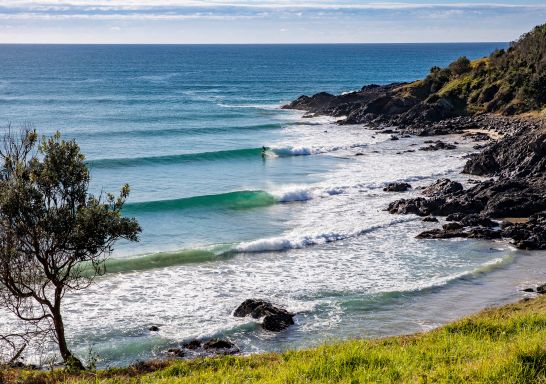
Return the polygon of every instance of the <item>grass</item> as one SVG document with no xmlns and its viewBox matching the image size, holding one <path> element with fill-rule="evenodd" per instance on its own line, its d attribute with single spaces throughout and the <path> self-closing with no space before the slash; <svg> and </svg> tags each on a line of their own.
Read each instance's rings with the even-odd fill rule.
<svg viewBox="0 0 546 384">
<path fill-rule="evenodd" d="M 308 350 L 292 351 L 280 354 L 261 354 L 244 357 L 230 356 L 190 361 L 156 362 L 127 368 L 72 375 L 59 371 L 47 373 L 36 373 L 21 371 L 6 371 L 0 382 L 41 384 L 60 382 L 73 384 L 102 383 L 145 383 L 156 384 L 199 383 L 347 383 L 512 383 L 516 384 L 537 383 L 546 383 L 546 295 L 538 298 L 484 311 L 427 333 L 373 340 L 358 340 L 335 343 Z"/>
</svg>

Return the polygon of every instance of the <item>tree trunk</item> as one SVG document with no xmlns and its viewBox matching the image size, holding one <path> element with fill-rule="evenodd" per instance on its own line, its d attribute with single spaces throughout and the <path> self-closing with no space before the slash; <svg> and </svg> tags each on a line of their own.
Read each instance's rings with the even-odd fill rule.
<svg viewBox="0 0 546 384">
<path fill-rule="evenodd" d="M 63 320 L 61 315 L 60 306 L 56 305 L 53 311 L 53 319 L 55 331 L 57 338 L 60 353 L 65 365 L 69 366 L 78 370 L 84 370 L 85 368 L 80 360 L 75 356 L 72 353 L 68 348 L 65 335 L 64 326 Z"/>
</svg>

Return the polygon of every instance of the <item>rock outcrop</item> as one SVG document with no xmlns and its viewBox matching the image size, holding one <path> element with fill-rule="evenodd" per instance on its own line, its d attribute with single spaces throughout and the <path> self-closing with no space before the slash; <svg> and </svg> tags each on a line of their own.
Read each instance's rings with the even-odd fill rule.
<svg viewBox="0 0 546 384">
<path fill-rule="evenodd" d="M 294 319 L 293 321 L 294 314 L 291 313 L 282 308 L 278 307 L 267 301 L 259 299 L 247 299 L 240 305 L 235 310 L 233 314 L 236 317 L 244 317 L 249 316 L 255 319 L 259 319 L 262 318 L 262 327 L 266 330 L 274 332 L 278 332 L 283 330 L 294 324 Z"/>
</svg>

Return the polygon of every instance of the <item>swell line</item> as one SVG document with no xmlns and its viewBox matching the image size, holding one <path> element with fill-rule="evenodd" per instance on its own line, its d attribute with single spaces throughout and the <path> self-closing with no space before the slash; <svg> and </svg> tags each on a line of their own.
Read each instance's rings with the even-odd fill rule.
<svg viewBox="0 0 546 384">
<path fill-rule="evenodd" d="M 111 131 L 107 132 L 103 131 L 98 131 L 80 132 L 74 133 L 78 138 L 102 136 L 107 135 L 110 137 L 148 137 L 171 136 L 186 136 L 223 133 L 232 133 L 236 131 L 246 131 L 269 130 L 280 129 L 283 125 L 279 123 L 272 123 L 268 124 L 244 125 L 222 126 L 190 127 L 180 128 L 144 129 L 139 129 Z"/>
<path fill-rule="evenodd" d="M 106 273 L 119 273 L 158 268 L 217 260 L 221 257 L 228 257 L 240 254 L 275 252 L 281 252 L 293 249 L 298 249 L 325 244 L 364 235 L 392 225 L 419 220 L 416 218 L 396 219 L 388 223 L 354 230 L 346 233 L 340 232 L 329 232 L 299 236 L 285 236 L 269 238 L 264 238 L 252 241 L 232 244 L 222 244 L 204 248 L 188 249 L 170 252 L 161 252 L 127 258 L 110 259 L 106 261 Z"/>
<path fill-rule="evenodd" d="M 102 159 L 88 161 L 87 163 L 90 168 L 99 169 L 108 169 L 124 167 L 136 167 L 148 165 L 163 165 L 177 163 L 181 163 L 205 161 L 258 157 L 261 155 L 262 148 L 248 148 L 241 149 L 182 154 L 159 156 L 154 156 L 131 158 L 124 158 Z"/>
<path fill-rule="evenodd" d="M 219 208 L 232 209 L 240 209 L 269 206 L 275 204 L 276 198 L 272 195 L 266 192 L 257 190 L 259 191 L 237 191 L 225 193 L 208 195 L 203 195 L 177 199 L 152 201 L 133 203 L 127 203 L 123 208 L 123 214 L 133 214 L 164 211 L 172 211 L 196 208 L 206 208 L 215 209 Z"/>
</svg>

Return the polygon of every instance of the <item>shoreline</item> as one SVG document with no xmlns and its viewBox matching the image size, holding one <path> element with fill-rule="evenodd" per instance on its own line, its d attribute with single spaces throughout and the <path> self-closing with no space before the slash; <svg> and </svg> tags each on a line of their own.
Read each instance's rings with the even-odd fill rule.
<svg viewBox="0 0 546 384">
<path fill-rule="evenodd" d="M 222 353 L 224 352 L 217 353 L 213 351 L 212 353 L 205 351 L 205 353 L 200 355 L 195 355 L 189 358 L 182 359 L 184 361 L 188 361 L 199 360 L 203 358 L 215 358 L 226 354 L 240 356 L 246 356 L 251 355 L 255 357 L 256 353 L 245 354 L 243 350 L 242 353 Z M 169 362 L 172 360 L 177 361 L 181 360 L 176 358 L 177 351 L 174 351 L 174 349 L 179 349 L 173 347 L 173 352 L 165 353 L 165 358 L 158 361 L 162 361 Z M 207 338 L 199 339 L 198 340 L 203 343 L 214 339 Z M 510 221 L 522 222 L 522 220 L 518 218 L 513 218 Z M 452 139 L 458 140 L 457 137 L 462 138 L 462 136 L 456 136 L 451 136 L 451 140 Z M 442 327 L 449 323 L 442 322 L 441 325 L 437 325 L 438 327 Z M 464 316 L 473 313 L 472 311 L 470 312 L 466 312 Z M 256 354 L 260 355 L 265 352 L 259 352 Z M 168 354 L 172 355 L 174 358 L 168 357 Z M 270 352 L 275 354 L 283 352 Z M 392 196 L 397 196 L 394 192 Z M 370 340 L 376 340 L 375 337 Z M 398 337 L 396 336 L 387 336 L 390 337 Z M 304 347 L 304 350 L 308 348 L 309 347 Z M 296 351 L 300 351 L 300 349 L 296 349 Z M 387 182 L 385 179 L 385 185 Z M 348 340 L 352 340 L 350 337 Z M 289 351 L 293 351 L 291 348 Z M 433 289 L 434 287 L 430 288 Z"/>
<path fill-rule="evenodd" d="M 309 116 L 339 116 L 341 109 L 346 113 L 348 109 L 354 115 L 337 121 L 338 124 L 363 124 L 366 128 L 376 130 L 380 133 L 390 134 L 393 140 L 411 136 L 440 137 L 452 134 L 463 134 L 476 142 L 474 149 L 480 152 L 470 154 L 462 173 L 491 178 L 466 189 L 459 183 L 446 179 L 439 179 L 423 191 L 424 197 L 394 200 L 387 209 L 391 214 L 415 214 L 433 222 L 436 217 L 444 217 L 452 223 L 441 228 L 424 232 L 420 235 L 422 239 L 461 238 L 495 239 L 508 238 L 518 249 L 535 250 L 546 250 L 546 185 L 545 165 L 546 149 L 546 112 L 538 112 L 512 116 L 503 116 L 496 114 L 463 115 L 445 118 L 432 118 L 423 111 L 416 123 L 401 123 L 400 119 L 410 111 L 404 110 L 374 117 L 365 112 L 379 102 L 388 104 L 398 97 L 389 93 L 406 84 L 395 83 L 383 86 L 364 86 L 361 91 L 335 96 L 321 92 L 312 96 L 302 96 L 282 108 L 304 111 Z M 457 146 L 438 140 L 430 140 L 430 146 L 419 150 L 449 150 Z M 527 220 L 502 222 L 498 231 L 492 220 L 504 217 Z M 391 192 L 403 192 L 412 186 L 392 185 Z"/>
<path fill-rule="evenodd" d="M 279 378 L 297 383 L 312 382 L 326 380 L 340 381 L 360 378 L 366 381 L 390 378 L 387 382 L 414 381 L 429 378 L 432 382 L 455 379 L 469 381 L 489 380 L 515 383 L 525 379 L 542 380 L 546 378 L 546 351 L 542 342 L 546 334 L 546 295 L 538 295 L 532 298 L 526 297 L 514 303 L 491 307 L 428 331 L 411 334 L 370 339 L 355 339 L 322 343 L 320 346 L 308 349 L 234 356 L 218 356 L 188 360 L 173 359 L 153 360 L 137 363 L 125 368 L 113 368 L 74 373 L 59 369 L 47 371 L 38 371 L 25 368 L 5 368 L 0 371 L 0 380 L 7 384 L 24 382 L 43 383 L 63 382 L 75 384 L 94 383 L 139 383 L 143 381 L 151 383 L 206 383 L 213 382 L 238 383 L 251 378 L 261 383 L 278 382 Z M 521 360 L 522 353 L 526 360 Z"/>
</svg>

